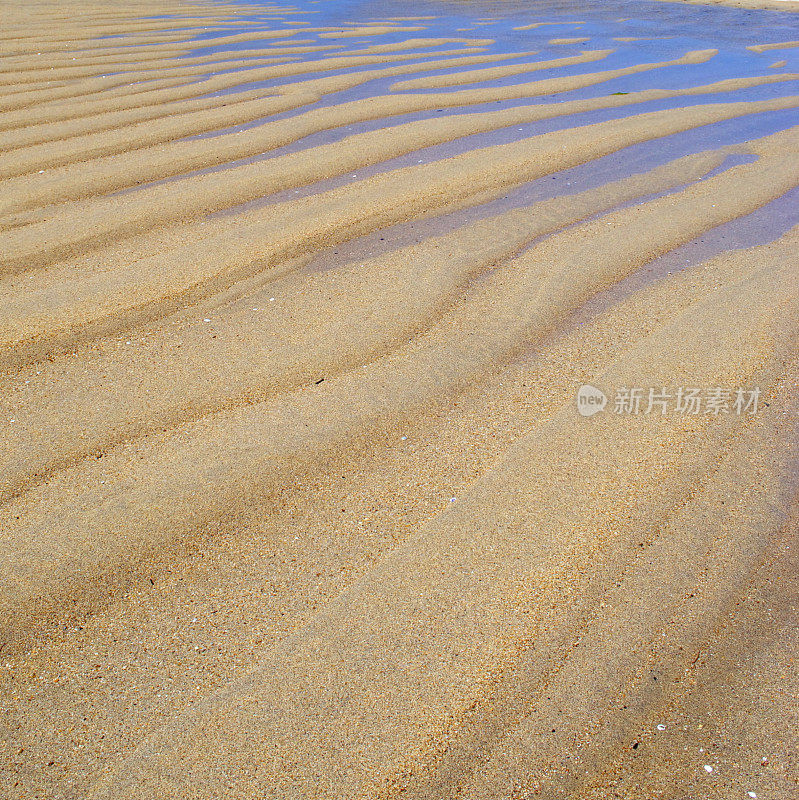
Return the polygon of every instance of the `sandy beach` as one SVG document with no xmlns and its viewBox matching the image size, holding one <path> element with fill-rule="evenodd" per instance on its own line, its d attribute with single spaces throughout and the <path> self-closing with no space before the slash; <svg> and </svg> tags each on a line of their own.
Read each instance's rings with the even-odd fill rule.
<svg viewBox="0 0 799 800">
<path fill-rule="evenodd" d="M 790 800 L 799 796 L 799 392 L 799 2 L 788 0 L 553 2 L 302 0 L 298 5 L 182 0 L 0 2 L 0 795 L 11 800 L 337 800 Z"/>
</svg>

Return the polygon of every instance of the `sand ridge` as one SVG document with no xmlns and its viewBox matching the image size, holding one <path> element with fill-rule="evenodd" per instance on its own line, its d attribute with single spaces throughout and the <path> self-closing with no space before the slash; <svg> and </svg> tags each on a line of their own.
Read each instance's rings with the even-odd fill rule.
<svg viewBox="0 0 799 800">
<path fill-rule="evenodd" d="M 0 791 L 10 798 L 533 798 L 790 797 L 795 736 L 789 727 L 795 608 L 797 319 L 798 63 L 783 25 L 765 18 L 746 41 L 720 27 L 699 41 L 685 37 L 681 12 L 643 12 L 631 23 L 588 7 L 568 17 L 537 9 L 469 20 L 484 39 L 459 34 L 462 15 L 338 11 L 331 6 L 89 0 L 1 2 L 5 26 L 0 45 L 0 384 Z M 727 391 L 729 405 L 718 414 L 646 411 L 647 391 L 676 393 L 679 386 Z M 606 393 L 608 407 L 590 419 L 578 415 L 574 394 L 586 382 Z M 639 385 L 642 413 L 614 413 L 614 395 Z M 735 413 L 734 393 L 757 387 L 758 413 Z"/>
</svg>

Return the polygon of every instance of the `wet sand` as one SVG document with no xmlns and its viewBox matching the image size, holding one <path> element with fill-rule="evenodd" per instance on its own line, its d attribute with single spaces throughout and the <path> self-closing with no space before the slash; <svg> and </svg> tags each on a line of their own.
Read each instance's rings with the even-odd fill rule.
<svg viewBox="0 0 799 800">
<path fill-rule="evenodd" d="M 1 2 L 4 23 L 0 54 L 0 791 L 8 798 L 470 798 L 709 798 L 793 798 L 799 790 L 797 719 L 797 388 L 799 384 L 799 50 L 792 13 L 661 3 L 485 3 L 331 4 L 36 2 Z M 578 413 L 578 388 L 588 383 L 608 404 L 591 417 Z M 677 392 L 694 387 L 703 395 L 697 414 L 675 408 Z M 643 397 L 636 414 L 618 400 L 637 386 Z M 735 408 L 735 398 L 756 389 L 757 407 Z M 713 413 L 713 390 L 728 394 Z"/>
</svg>

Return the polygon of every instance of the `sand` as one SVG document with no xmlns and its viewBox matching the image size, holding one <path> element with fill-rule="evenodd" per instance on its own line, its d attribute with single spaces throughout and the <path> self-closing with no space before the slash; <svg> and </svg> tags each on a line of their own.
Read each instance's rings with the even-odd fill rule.
<svg viewBox="0 0 799 800">
<path fill-rule="evenodd" d="M 4 21 L 0 58 L 0 794 L 10 798 L 325 798 L 574 798 L 792 798 L 799 786 L 796 710 L 797 536 L 796 391 L 799 384 L 798 51 L 783 21 L 767 19 L 743 42 L 737 12 L 697 46 L 682 30 L 684 9 L 628 22 L 581 6 L 579 22 L 542 11 L 469 19 L 489 39 L 454 35 L 466 12 L 443 18 L 420 6 L 353 19 L 316 6 L 91 0 L 0 2 Z M 680 413 L 647 405 L 646 396 L 687 388 L 730 393 L 722 413 Z M 577 389 L 584 383 L 606 393 L 608 407 L 591 417 L 578 414 Z M 615 413 L 615 399 L 632 386 L 644 392 L 641 414 Z M 758 388 L 758 409 L 736 413 L 734 396 Z"/>
</svg>

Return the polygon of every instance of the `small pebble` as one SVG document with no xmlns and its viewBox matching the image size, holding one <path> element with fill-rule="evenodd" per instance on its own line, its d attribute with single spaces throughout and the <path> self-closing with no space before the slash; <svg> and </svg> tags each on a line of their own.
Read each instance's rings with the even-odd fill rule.
<svg viewBox="0 0 799 800">
<path fill-rule="evenodd" d="M 757 800 L 757 795 L 755 792 L 751 791 L 750 791 L 748 792 L 747 793 L 748 797 L 752 798 L 753 800 Z"/>
<path fill-rule="evenodd" d="M 707 773 L 711 773 L 714 771 L 712 766 L 710 765 L 704 765 L 704 769 Z"/>
<path fill-rule="evenodd" d="M 663 724 L 659 724 L 658 723 L 657 728 L 659 731 L 663 731 L 666 730 L 666 726 Z"/>
</svg>

